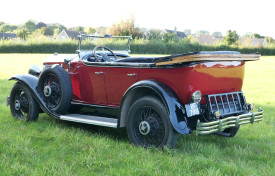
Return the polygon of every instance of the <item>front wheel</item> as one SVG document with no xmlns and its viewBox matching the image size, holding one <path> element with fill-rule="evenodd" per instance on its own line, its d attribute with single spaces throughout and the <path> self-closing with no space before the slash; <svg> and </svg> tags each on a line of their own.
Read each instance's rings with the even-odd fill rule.
<svg viewBox="0 0 275 176">
<path fill-rule="evenodd" d="M 156 97 L 147 96 L 139 99 L 134 102 L 129 111 L 128 116 L 127 127 L 127 131 L 130 142 L 138 146 L 141 146 L 146 148 L 155 147 L 162 148 L 164 145 L 172 149 L 175 145 L 177 140 L 178 134 L 174 130 L 172 126 L 166 109 L 162 102 L 160 102 Z"/>
<path fill-rule="evenodd" d="M 22 120 L 26 120 L 27 122 L 31 121 L 35 121 L 38 119 L 39 111 L 39 106 L 35 99 L 33 97 L 31 93 L 25 86 L 20 83 L 16 83 L 13 87 L 10 94 L 10 109 L 13 116 L 18 119 Z"/>
</svg>

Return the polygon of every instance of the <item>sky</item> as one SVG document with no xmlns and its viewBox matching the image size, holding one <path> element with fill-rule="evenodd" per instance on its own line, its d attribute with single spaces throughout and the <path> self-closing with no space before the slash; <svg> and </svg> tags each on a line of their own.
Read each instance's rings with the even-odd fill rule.
<svg viewBox="0 0 275 176">
<path fill-rule="evenodd" d="M 19 25 L 30 19 L 40 22 L 49 23 L 59 23 L 69 27 L 81 26 L 88 27 L 110 26 L 114 23 L 126 18 L 133 14 L 135 18 L 136 25 L 141 28 L 173 29 L 176 27 L 178 31 L 183 31 L 190 28 L 193 33 L 200 30 L 206 30 L 212 33 L 218 31 L 225 35 L 227 30 L 236 30 L 238 34 L 242 35 L 247 32 L 256 33 L 265 36 L 270 36 L 275 38 L 275 0 L 187 0 L 133 0 L 77 0 L 73 1 L 55 0 L 1 0 L 0 5 L 0 20 L 6 23 Z"/>
</svg>

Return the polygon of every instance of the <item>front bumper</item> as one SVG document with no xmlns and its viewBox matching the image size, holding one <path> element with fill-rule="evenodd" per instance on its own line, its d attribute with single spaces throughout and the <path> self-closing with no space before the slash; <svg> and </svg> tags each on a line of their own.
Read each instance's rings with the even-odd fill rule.
<svg viewBox="0 0 275 176">
<path fill-rule="evenodd" d="M 254 113 L 252 112 L 246 113 L 248 114 L 244 114 L 237 116 L 233 116 L 218 120 L 210 122 L 200 122 L 200 120 L 197 121 L 196 133 L 197 135 L 199 134 L 204 135 L 213 133 L 217 132 L 221 132 L 227 128 L 234 127 L 236 127 L 240 125 L 247 124 L 262 121 L 263 117 L 263 110 L 259 109 L 259 111 Z"/>
</svg>

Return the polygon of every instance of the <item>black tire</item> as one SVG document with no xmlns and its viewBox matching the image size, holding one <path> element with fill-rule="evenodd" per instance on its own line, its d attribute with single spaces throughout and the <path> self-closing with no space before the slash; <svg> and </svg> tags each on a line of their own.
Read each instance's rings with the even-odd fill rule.
<svg viewBox="0 0 275 176">
<path fill-rule="evenodd" d="M 170 122 L 168 113 L 165 107 L 162 102 L 161 102 L 156 98 L 151 96 L 147 96 L 139 99 L 134 102 L 130 109 L 128 113 L 127 124 L 127 131 L 128 137 L 131 143 L 135 145 L 140 146 L 147 148 L 154 147 L 163 148 L 161 147 L 166 146 L 170 148 L 174 148 L 177 140 L 178 134 L 179 133 L 175 132 Z"/>
<path fill-rule="evenodd" d="M 13 116 L 14 117 L 21 120 L 25 120 L 28 122 L 37 120 L 39 115 L 39 109 L 40 111 L 39 105 L 32 95 L 30 91 L 23 85 L 20 83 L 16 83 L 13 87 L 10 94 L 10 109 Z"/>
<path fill-rule="evenodd" d="M 45 103 L 46 105 L 50 110 L 59 114 L 65 114 L 69 108 L 72 100 L 72 86 L 69 74 L 61 67 L 58 65 L 54 65 L 56 66 L 45 68 L 41 74 L 40 74 L 37 87 L 37 90 L 39 94 Z"/>
<path fill-rule="evenodd" d="M 228 137 L 234 137 L 237 133 L 239 130 L 240 126 L 236 127 L 233 127 L 225 129 L 223 132 L 224 133 L 228 134 Z"/>
</svg>

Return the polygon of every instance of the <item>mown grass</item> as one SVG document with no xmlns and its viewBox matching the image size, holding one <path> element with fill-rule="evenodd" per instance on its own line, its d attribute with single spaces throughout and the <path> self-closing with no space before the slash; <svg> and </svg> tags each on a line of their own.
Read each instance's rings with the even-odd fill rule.
<svg viewBox="0 0 275 176">
<path fill-rule="evenodd" d="M 7 78 L 15 74 L 26 73 L 30 65 L 37 64 L 41 66 L 44 59 L 47 55 L 41 54 L 0 54 L 0 175 L 274 175 L 275 151 L 275 135 L 274 131 L 275 123 L 275 57 L 263 57 L 259 62 L 247 62 L 245 80 L 243 90 L 248 102 L 254 102 L 257 107 L 261 106 L 265 111 L 264 121 L 257 124 L 242 126 L 239 132 L 235 138 L 225 138 L 212 135 L 206 136 L 198 136 L 194 134 L 187 136 L 180 135 L 177 145 L 174 150 L 168 149 L 161 150 L 155 149 L 145 149 L 129 144 L 126 133 L 124 129 L 114 129 L 61 121 L 55 119 L 45 114 L 40 114 L 38 121 L 33 123 L 28 123 L 14 119 L 5 104 L 5 98 L 9 93 L 14 82 L 7 81 Z"/>
</svg>

